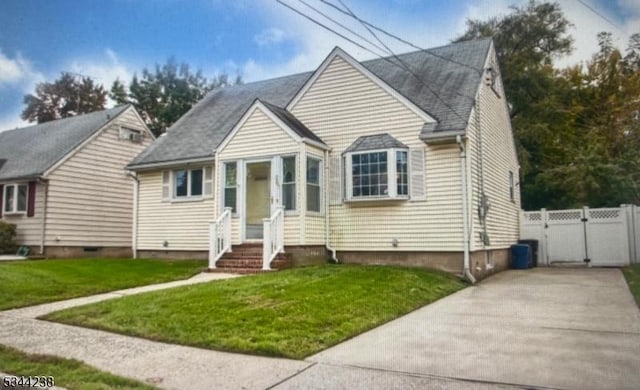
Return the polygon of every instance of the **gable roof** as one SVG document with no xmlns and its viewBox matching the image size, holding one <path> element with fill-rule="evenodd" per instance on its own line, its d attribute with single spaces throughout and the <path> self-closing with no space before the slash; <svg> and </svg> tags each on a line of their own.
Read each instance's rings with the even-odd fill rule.
<svg viewBox="0 0 640 390">
<path fill-rule="evenodd" d="M 409 147 L 387 133 L 382 134 L 379 134 L 367 136 L 362 136 L 356 139 L 343 153 L 381 149 L 400 148 L 408 149 Z"/>
<path fill-rule="evenodd" d="M 433 133 L 456 130 L 464 132 L 474 103 L 475 95 L 481 83 L 482 71 L 492 42 L 490 38 L 456 43 L 436 48 L 399 55 L 399 59 L 410 67 L 410 72 L 400 66 L 397 59 L 391 57 L 360 62 L 362 66 L 398 93 L 437 121 L 423 128 L 421 138 Z M 216 149 L 256 99 L 279 108 L 286 107 L 312 77 L 315 72 L 307 72 L 289 76 L 213 90 L 178 121 L 161 137 L 131 162 L 128 167 L 133 169 L 195 160 L 213 160 Z M 273 114 L 288 116 L 289 112 L 281 108 Z"/>
<path fill-rule="evenodd" d="M 291 129 L 296 132 L 296 134 L 303 138 L 309 139 L 315 141 L 324 145 L 326 145 L 317 135 L 310 130 L 300 121 L 291 113 L 283 108 L 274 105 L 267 102 L 262 102 L 265 106 L 285 124 Z"/>
<path fill-rule="evenodd" d="M 0 160 L 6 160 L 0 166 L 0 180 L 5 181 L 37 178 L 106 124 L 126 110 L 130 105 L 124 105 L 110 109 L 52 121 L 28 127 L 0 132 Z"/>
</svg>

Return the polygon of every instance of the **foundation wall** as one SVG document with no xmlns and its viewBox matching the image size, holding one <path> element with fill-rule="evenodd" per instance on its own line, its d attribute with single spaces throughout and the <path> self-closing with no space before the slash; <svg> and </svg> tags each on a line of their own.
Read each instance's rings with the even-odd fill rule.
<svg viewBox="0 0 640 390">
<path fill-rule="evenodd" d="M 132 258 L 132 251 L 130 247 L 87 247 L 65 246 L 47 246 L 45 248 L 43 256 L 47 258 L 81 258 L 100 257 L 123 258 Z M 39 247 L 32 247 L 32 250 L 30 254 L 35 255 L 39 254 Z"/>
</svg>

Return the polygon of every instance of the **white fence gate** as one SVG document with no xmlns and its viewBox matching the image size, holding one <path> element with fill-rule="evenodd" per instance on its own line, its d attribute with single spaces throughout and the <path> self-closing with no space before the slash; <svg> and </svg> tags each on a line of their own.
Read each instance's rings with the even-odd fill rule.
<svg viewBox="0 0 640 390">
<path fill-rule="evenodd" d="M 594 266 L 623 266 L 632 263 L 640 262 L 640 207 L 629 205 L 624 205 L 619 208 L 580 209 L 548 211 L 544 209 L 530 212 L 522 212 L 520 222 L 520 239 L 535 239 L 539 241 L 538 264 L 545 265 L 567 262 L 587 262 Z"/>
</svg>

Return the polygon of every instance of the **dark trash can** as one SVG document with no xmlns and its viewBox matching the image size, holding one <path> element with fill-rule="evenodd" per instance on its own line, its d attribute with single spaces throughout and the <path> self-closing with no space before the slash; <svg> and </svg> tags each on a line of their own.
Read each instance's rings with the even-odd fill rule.
<svg viewBox="0 0 640 390">
<path fill-rule="evenodd" d="M 529 245 L 530 249 L 530 253 L 531 257 L 529 266 L 532 267 L 537 267 L 538 257 L 538 255 L 539 241 L 534 239 L 521 239 L 523 240 L 518 240 L 518 244 L 522 244 Z"/>
<path fill-rule="evenodd" d="M 522 244 L 511 245 L 511 269 L 529 269 L 530 250 L 530 246 Z"/>
</svg>

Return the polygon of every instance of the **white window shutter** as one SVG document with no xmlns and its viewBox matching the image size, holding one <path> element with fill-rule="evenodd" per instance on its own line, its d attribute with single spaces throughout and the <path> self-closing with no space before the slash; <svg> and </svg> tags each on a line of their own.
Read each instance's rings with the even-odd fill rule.
<svg viewBox="0 0 640 390">
<path fill-rule="evenodd" d="M 329 156 L 329 177 L 327 181 L 329 188 L 328 187 L 329 199 L 329 205 L 338 205 L 342 203 L 343 199 L 342 182 L 343 184 L 342 175 L 343 171 L 341 165 L 342 159 L 340 155 L 335 156 Z"/>
<path fill-rule="evenodd" d="M 214 180 L 213 175 L 214 170 L 212 166 L 205 166 L 203 169 L 203 173 L 204 177 L 203 182 L 203 194 L 205 198 L 212 198 L 213 196 L 213 184 Z"/>
<path fill-rule="evenodd" d="M 170 201 L 171 197 L 171 178 L 170 171 L 163 171 L 162 174 L 162 201 Z"/>
<path fill-rule="evenodd" d="M 410 200 L 416 201 L 426 200 L 425 181 L 425 159 L 424 148 L 411 148 L 409 152 L 410 166 Z"/>
</svg>

